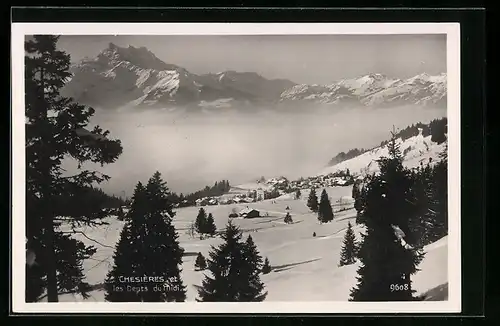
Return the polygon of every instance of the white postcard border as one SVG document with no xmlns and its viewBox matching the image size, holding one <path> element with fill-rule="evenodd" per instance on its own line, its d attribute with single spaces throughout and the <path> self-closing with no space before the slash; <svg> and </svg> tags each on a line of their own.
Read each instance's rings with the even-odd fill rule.
<svg viewBox="0 0 500 326">
<path fill-rule="evenodd" d="M 158 314 L 169 313 L 183 314 L 192 313 L 211 314 L 216 313 L 247 314 L 266 313 L 289 313 L 296 314 L 319 313 L 444 313 L 461 311 L 461 295 L 460 184 L 460 23 L 12 23 L 12 73 L 12 122 L 12 248 L 12 309 L 14 313 L 148 313 Z M 92 302 L 26 303 L 24 299 L 25 281 L 25 229 L 25 143 L 24 90 L 24 44 L 25 36 L 35 34 L 80 35 L 286 35 L 290 34 L 313 35 L 341 34 L 348 35 L 413 34 L 447 34 L 447 100 L 449 165 L 448 174 L 449 222 L 448 247 L 448 266 L 449 301 L 387 302 L 285 302 L 233 303 L 186 302 L 182 303 L 124 303 Z"/>
</svg>

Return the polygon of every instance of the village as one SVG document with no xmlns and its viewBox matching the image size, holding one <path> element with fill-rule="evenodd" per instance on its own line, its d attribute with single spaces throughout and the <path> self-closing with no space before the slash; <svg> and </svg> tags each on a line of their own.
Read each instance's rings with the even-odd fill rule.
<svg viewBox="0 0 500 326">
<path fill-rule="evenodd" d="M 229 192 L 220 196 L 206 197 L 200 198 L 195 201 L 195 206 L 202 206 L 225 205 L 250 203 L 277 198 L 286 194 L 295 194 L 299 190 L 308 190 L 312 188 L 318 189 L 323 188 L 339 186 L 349 186 L 354 183 L 355 177 L 351 175 L 349 169 L 346 169 L 325 175 L 309 177 L 291 181 L 284 177 L 273 178 L 263 181 L 262 179 L 258 180 L 254 183 L 232 187 Z"/>
</svg>

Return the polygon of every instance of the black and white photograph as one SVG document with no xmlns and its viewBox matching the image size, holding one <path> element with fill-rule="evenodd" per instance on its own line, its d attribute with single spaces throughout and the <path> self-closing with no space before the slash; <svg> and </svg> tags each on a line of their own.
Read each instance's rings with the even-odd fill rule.
<svg viewBox="0 0 500 326">
<path fill-rule="evenodd" d="M 12 24 L 13 96 L 12 116 L 13 136 L 13 308 L 30 312 L 223 312 L 228 313 L 247 312 L 460 312 L 460 170 L 459 24 L 215 24 L 87 24 L 38 24 Z"/>
</svg>

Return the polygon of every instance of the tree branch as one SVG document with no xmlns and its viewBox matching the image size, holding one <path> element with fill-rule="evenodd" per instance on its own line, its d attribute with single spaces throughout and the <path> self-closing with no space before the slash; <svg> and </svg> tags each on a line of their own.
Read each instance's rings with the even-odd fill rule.
<svg viewBox="0 0 500 326">
<path fill-rule="evenodd" d="M 104 244 L 96 240 L 89 237 L 82 231 L 70 231 L 66 232 L 62 232 L 60 233 L 69 234 L 73 234 L 77 233 L 82 235 L 89 240 L 94 242 L 104 247 L 111 248 L 111 249 L 115 249 L 114 247 Z"/>
</svg>

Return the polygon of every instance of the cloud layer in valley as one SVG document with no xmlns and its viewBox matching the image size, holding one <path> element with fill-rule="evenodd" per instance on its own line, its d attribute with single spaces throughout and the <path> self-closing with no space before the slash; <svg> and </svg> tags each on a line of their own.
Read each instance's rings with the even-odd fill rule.
<svg viewBox="0 0 500 326">
<path fill-rule="evenodd" d="M 334 111 L 325 111 L 314 114 L 292 114 L 263 111 L 254 114 L 224 113 L 211 114 L 156 111 L 144 111 L 124 110 L 120 112 L 98 111 L 92 121 L 111 131 L 111 137 L 121 139 L 124 149 L 123 154 L 116 163 L 97 169 L 110 175 L 112 180 L 103 185 L 103 189 L 116 194 L 129 194 L 138 181 L 145 182 L 154 171 L 160 170 L 171 189 L 177 192 L 191 192 L 222 179 L 228 179 L 234 184 L 253 180 L 262 175 L 269 177 L 282 175 L 292 178 L 314 174 L 323 168 L 331 158 L 339 152 L 355 148 L 376 146 L 388 137 L 393 125 L 400 129 L 419 121 L 426 122 L 446 115 L 446 110 L 401 107 L 388 109 L 370 110 L 365 108 Z"/>
</svg>

